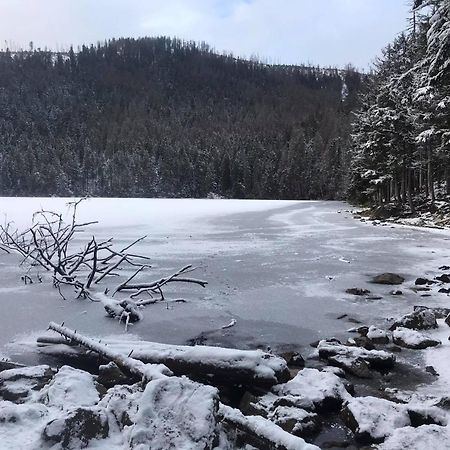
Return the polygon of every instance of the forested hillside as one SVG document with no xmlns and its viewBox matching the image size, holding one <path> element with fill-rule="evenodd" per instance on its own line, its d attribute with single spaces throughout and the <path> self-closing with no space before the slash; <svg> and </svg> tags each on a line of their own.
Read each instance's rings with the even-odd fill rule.
<svg viewBox="0 0 450 450">
<path fill-rule="evenodd" d="M 363 106 L 356 116 L 354 132 L 354 151 L 352 174 L 351 196 L 360 201 L 379 203 L 393 202 L 406 204 L 410 212 L 414 213 L 418 203 L 426 201 L 434 203 L 437 193 L 443 197 L 450 192 L 450 0 L 415 0 L 410 29 L 397 37 L 393 43 L 386 47 L 376 63 L 376 70 L 363 97 Z"/>
<path fill-rule="evenodd" d="M 0 54 L 0 195 L 176 196 L 202 197 L 212 193 L 230 197 L 253 198 L 335 198 L 344 195 L 349 165 L 350 111 L 354 108 L 361 76 L 353 70 L 324 70 L 312 67 L 273 66 L 214 53 L 208 46 L 164 38 L 117 39 L 62 55 L 33 49 L 12 53 L 6 50 Z"/>
</svg>

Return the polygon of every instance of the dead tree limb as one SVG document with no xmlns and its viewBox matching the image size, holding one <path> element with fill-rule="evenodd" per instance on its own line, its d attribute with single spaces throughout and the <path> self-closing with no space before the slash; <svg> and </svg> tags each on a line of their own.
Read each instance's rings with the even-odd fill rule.
<svg viewBox="0 0 450 450">
<path fill-rule="evenodd" d="M 154 379 L 162 378 L 173 375 L 168 368 L 161 364 L 153 364 L 145 363 L 112 350 L 106 346 L 92 339 L 85 337 L 66 327 L 50 322 L 49 329 L 57 332 L 69 340 L 69 342 L 75 343 L 89 350 L 94 352 L 108 360 L 113 362 L 125 373 L 131 374 L 133 377 L 147 381 Z"/>
</svg>

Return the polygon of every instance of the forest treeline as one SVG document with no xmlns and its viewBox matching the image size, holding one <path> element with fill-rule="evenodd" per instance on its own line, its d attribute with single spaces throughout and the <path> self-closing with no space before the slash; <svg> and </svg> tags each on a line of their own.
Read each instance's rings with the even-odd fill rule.
<svg viewBox="0 0 450 450">
<path fill-rule="evenodd" d="M 401 34 L 386 48 L 376 62 L 374 74 L 368 78 L 361 101 L 362 105 L 355 117 L 353 133 L 354 144 L 350 193 L 351 198 L 363 202 L 380 204 L 391 202 L 407 205 L 411 212 L 415 212 L 415 204 L 420 201 L 434 202 L 437 194 L 444 196 L 450 193 L 450 0 L 415 0 L 412 6 L 412 17 L 409 29 Z"/>
<path fill-rule="evenodd" d="M 211 194 L 244 198 L 342 198 L 348 185 L 351 151 L 350 124 L 363 77 L 353 69 L 341 70 L 301 66 L 277 66 L 218 54 L 206 45 L 161 37 L 136 39 L 119 39 L 62 53 L 31 49 L 12 53 L 8 49 L 0 53 L 0 195 L 182 196 L 187 197 L 204 197 Z"/>
</svg>

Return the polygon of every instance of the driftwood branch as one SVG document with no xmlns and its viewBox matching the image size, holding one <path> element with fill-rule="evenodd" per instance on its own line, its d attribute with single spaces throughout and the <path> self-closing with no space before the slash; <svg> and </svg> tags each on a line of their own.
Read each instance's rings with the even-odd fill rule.
<svg viewBox="0 0 450 450">
<path fill-rule="evenodd" d="M 132 283 L 144 270 L 151 267 L 148 263 L 150 257 L 136 252 L 130 253 L 131 249 L 147 237 L 142 236 L 118 250 L 113 249 L 113 238 L 100 241 L 93 237 L 80 249 L 73 251 L 73 240 L 76 234 L 85 231 L 85 228 L 98 222 L 94 221 L 77 223 L 77 209 L 84 198 L 68 204 L 72 209 L 72 216 L 69 223 L 65 223 L 61 214 L 51 211 L 41 210 L 34 213 L 31 227 L 20 233 L 10 222 L 0 226 L 0 250 L 10 253 L 15 252 L 23 258 L 21 264 L 31 268 L 39 266 L 52 274 L 53 285 L 65 300 L 64 290 L 70 287 L 74 289 L 76 298 L 83 298 L 95 301 L 102 301 L 94 288 L 108 277 L 119 276 L 118 271 L 124 268 L 135 268 L 132 274 L 124 281 L 119 281 L 117 286 L 111 288 L 112 296 L 121 292 L 127 292 L 130 297 L 116 300 L 108 299 L 104 304 L 105 310 L 112 316 L 122 319 L 127 323 L 140 320 L 141 315 L 137 309 L 156 302 L 138 299 L 141 295 L 159 294 L 164 301 L 162 287 L 172 282 L 179 282 L 195 284 L 205 287 L 206 281 L 186 277 L 194 268 L 190 265 L 184 267 L 169 276 L 161 278 L 155 281 Z"/>
</svg>

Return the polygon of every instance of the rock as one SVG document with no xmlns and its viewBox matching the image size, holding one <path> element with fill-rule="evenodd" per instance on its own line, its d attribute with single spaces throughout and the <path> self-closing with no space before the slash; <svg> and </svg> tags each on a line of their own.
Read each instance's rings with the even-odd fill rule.
<svg viewBox="0 0 450 450">
<path fill-rule="evenodd" d="M 426 372 L 431 374 L 435 376 L 439 376 L 439 374 L 435 369 L 433 366 L 426 366 L 425 369 Z"/>
<path fill-rule="evenodd" d="M 373 220 L 384 220 L 389 218 L 398 216 L 398 215 L 400 211 L 397 205 L 387 204 L 386 205 L 382 205 L 377 207 L 373 210 L 371 211 L 370 215 L 370 219 Z"/>
<path fill-rule="evenodd" d="M 450 313 L 445 319 L 445 323 L 449 326 L 450 326 Z"/>
<path fill-rule="evenodd" d="M 427 292 L 431 290 L 429 287 L 420 286 L 416 286 L 411 288 L 412 291 L 417 293 L 420 292 Z"/>
<path fill-rule="evenodd" d="M 435 425 L 426 425 L 416 428 L 410 426 L 396 429 L 386 441 L 377 448 L 380 450 L 400 450 L 415 449 L 420 450 L 424 449 L 446 450 L 450 450 L 450 433 L 449 428 Z"/>
<path fill-rule="evenodd" d="M 316 348 L 317 348 L 318 344 L 319 346 L 320 340 L 316 340 L 318 341 L 315 341 L 309 344 L 311 346 L 309 347 Z"/>
<path fill-rule="evenodd" d="M 350 359 L 354 359 L 361 358 L 368 364 L 371 369 L 386 371 L 390 370 L 395 365 L 395 356 L 384 351 L 372 350 L 367 350 L 363 348 L 346 346 L 339 343 L 326 341 L 320 341 L 318 348 L 320 357 L 326 359 L 335 356 L 341 356 Z"/>
<path fill-rule="evenodd" d="M 347 314 L 343 314 L 339 316 L 338 315 L 337 320 L 340 320 L 348 317 L 348 316 Z"/>
<path fill-rule="evenodd" d="M 345 423 L 354 433 L 357 440 L 362 443 L 380 443 L 387 437 L 393 433 L 395 429 L 404 427 L 410 425 L 410 419 L 407 411 L 404 405 L 400 405 L 384 399 L 369 396 L 353 398 L 345 403 L 341 412 L 341 416 Z"/>
<path fill-rule="evenodd" d="M 369 327 L 365 326 L 361 326 L 357 328 L 354 330 L 362 336 L 367 336 L 368 330 L 369 332 Z"/>
<path fill-rule="evenodd" d="M 259 403 L 259 399 L 253 394 L 247 391 L 246 391 L 242 397 L 239 406 L 240 411 L 245 415 L 260 415 L 267 418 L 267 412 Z"/>
<path fill-rule="evenodd" d="M 363 323 L 359 320 L 355 318 L 351 317 L 347 319 L 348 321 L 348 322 L 356 324 L 360 324 Z"/>
<path fill-rule="evenodd" d="M 444 270 L 442 271 L 450 270 L 450 266 L 448 266 L 444 265 L 444 266 L 439 267 L 439 270 Z"/>
<path fill-rule="evenodd" d="M 38 403 L 32 403 L 16 404 L 9 401 L 0 401 L 0 429 L 6 425 L 4 424 L 16 424 L 22 426 L 27 427 L 29 423 L 34 424 L 40 421 L 49 414 L 46 406 Z M 0 439 L 0 448 L 3 443 Z"/>
<path fill-rule="evenodd" d="M 450 283 L 450 274 L 443 274 L 443 275 L 435 277 L 437 278 L 435 279 L 444 283 Z"/>
<path fill-rule="evenodd" d="M 396 320 L 390 328 L 392 332 L 398 327 L 402 327 L 417 330 L 423 330 L 437 328 L 438 326 L 435 315 L 432 311 L 428 310 L 418 310 L 406 315 Z"/>
<path fill-rule="evenodd" d="M 423 407 L 415 405 L 406 405 L 407 409 L 410 419 L 412 427 L 418 427 L 424 425 L 440 425 L 442 426 L 447 425 L 447 414 L 441 409 L 437 407 Z"/>
<path fill-rule="evenodd" d="M 97 380 L 97 382 L 108 388 L 112 387 L 118 384 L 130 384 L 130 378 L 126 376 L 114 362 L 110 362 L 109 364 L 105 365 L 99 365 L 99 374 Z"/>
<path fill-rule="evenodd" d="M 39 366 L 23 367 L 4 370 L 0 373 L 0 397 L 6 400 L 18 403 L 24 402 L 33 392 L 41 390 L 45 385 L 49 383 L 55 373 L 55 371 L 46 365 L 41 365 Z"/>
<path fill-rule="evenodd" d="M 403 293 L 401 290 L 392 290 L 391 292 L 390 290 L 390 295 L 396 296 L 400 296 L 404 294 Z"/>
<path fill-rule="evenodd" d="M 328 357 L 328 363 L 332 364 L 350 374 L 360 378 L 372 378 L 372 373 L 369 366 L 367 362 L 361 358 L 350 358 L 345 356 L 339 355 Z"/>
<path fill-rule="evenodd" d="M 134 385 L 117 385 L 109 389 L 106 394 L 97 405 L 107 411 L 108 417 L 114 417 L 119 430 L 123 430 L 127 426 L 131 426 L 138 411 L 140 399 L 142 395 L 142 389 L 139 383 Z"/>
<path fill-rule="evenodd" d="M 145 388 L 139 403 L 139 410 L 135 418 L 135 424 L 130 434 L 130 449 L 149 449 L 156 450 L 179 449 L 194 449 L 211 450 L 215 444 L 218 420 L 219 395 L 216 388 L 200 384 L 183 377 L 169 377 L 150 381 Z"/>
<path fill-rule="evenodd" d="M 80 407 L 89 407 L 97 404 L 100 399 L 99 391 L 97 389 L 98 384 L 95 381 L 94 377 L 89 373 L 82 370 L 76 369 L 69 366 L 62 366 L 53 378 L 50 383 L 43 388 L 40 393 L 40 400 L 45 404 L 49 406 L 54 406 L 62 409 L 66 409 Z"/>
<path fill-rule="evenodd" d="M 277 406 L 275 410 L 268 415 L 268 419 L 276 424 L 286 431 L 296 436 L 303 437 L 311 436 L 320 430 L 320 423 L 318 419 L 317 414 L 309 412 L 303 409 L 289 406 Z"/>
<path fill-rule="evenodd" d="M 386 346 L 385 350 L 389 352 L 391 352 L 398 353 L 402 351 L 401 347 L 400 347 L 396 345 L 391 344 L 391 345 Z"/>
<path fill-rule="evenodd" d="M 396 345 L 407 348 L 414 349 L 424 349 L 430 347 L 434 347 L 442 344 L 440 341 L 432 338 L 424 334 L 414 330 L 402 327 L 397 327 L 393 332 L 393 341 Z"/>
<path fill-rule="evenodd" d="M 424 285 L 430 285 L 436 283 L 436 281 L 427 279 L 425 278 L 420 278 L 420 277 L 415 280 L 415 285 L 419 286 Z"/>
<path fill-rule="evenodd" d="M 103 439 L 107 437 L 109 433 L 109 427 L 107 415 L 102 409 L 94 408 L 78 408 L 73 411 L 66 413 L 63 417 L 53 420 L 46 425 L 42 434 L 43 439 L 51 444 L 59 443 L 63 449 L 72 450 L 89 447 L 88 446 L 92 440 Z"/>
<path fill-rule="evenodd" d="M 374 295 L 370 295 L 365 298 L 368 300 L 380 300 L 384 297 L 380 296 Z"/>
<path fill-rule="evenodd" d="M 348 340 L 349 345 L 355 345 L 359 347 L 362 347 L 368 350 L 374 350 L 375 346 L 373 342 L 366 336 L 359 336 L 361 337 L 356 337 Z"/>
<path fill-rule="evenodd" d="M 435 315 L 436 319 L 442 319 L 447 317 L 450 313 L 450 308 L 438 307 L 415 306 L 414 306 L 414 311 L 421 311 L 426 310 L 430 311 Z"/>
<path fill-rule="evenodd" d="M 376 326 L 373 326 L 369 327 L 367 335 L 366 335 L 369 340 L 376 344 L 388 344 L 389 342 L 389 338 L 386 331 L 375 327 Z"/>
<path fill-rule="evenodd" d="M 326 366 L 321 369 L 323 372 L 327 372 L 332 373 L 341 378 L 345 378 L 345 371 L 342 369 L 338 367 L 334 366 Z"/>
<path fill-rule="evenodd" d="M 439 291 L 439 293 L 450 294 L 450 288 L 440 288 L 442 289 L 439 289 L 438 293 Z"/>
<path fill-rule="evenodd" d="M 350 288 L 346 290 L 346 293 L 353 295 L 360 296 L 364 296 L 370 294 L 370 291 L 366 289 L 360 288 Z"/>
<path fill-rule="evenodd" d="M 315 369 L 305 368 L 300 371 L 293 379 L 284 384 L 275 386 L 272 392 L 279 397 L 273 400 L 273 407 L 284 406 L 294 406 L 298 408 L 326 413 L 333 411 L 339 410 L 344 400 L 350 397 L 343 382 L 339 377 L 332 373 Z"/>
<path fill-rule="evenodd" d="M 289 352 L 285 352 L 279 355 L 286 361 L 288 367 L 298 368 L 302 368 L 305 367 L 305 363 L 304 358 L 297 352 L 291 351 Z"/>
<path fill-rule="evenodd" d="M 377 284 L 397 285 L 401 284 L 406 280 L 401 276 L 400 275 L 393 273 L 384 273 L 374 277 L 371 282 Z"/>
</svg>

